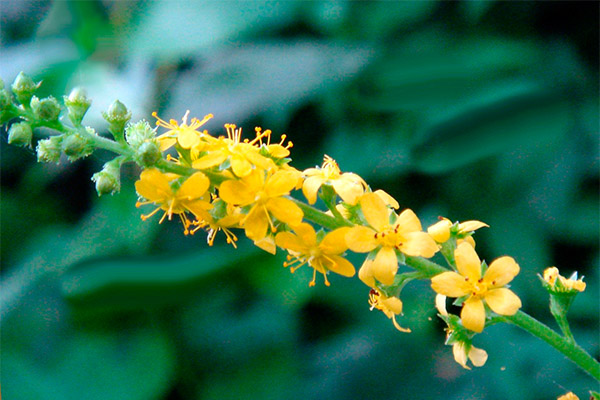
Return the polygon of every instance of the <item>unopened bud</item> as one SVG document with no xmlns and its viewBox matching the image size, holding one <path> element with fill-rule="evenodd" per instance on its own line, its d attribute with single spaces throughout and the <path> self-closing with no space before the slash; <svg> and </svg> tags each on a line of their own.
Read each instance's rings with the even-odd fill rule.
<svg viewBox="0 0 600 400">
<path fill-rule="evenodd" d="M 113 161 L 106 163 L 101 171 L 94 174 L 91 179 L 95 182 L 96 189 L 99 196 L 106 194 L 114 194 L 120 190 L 120 164 L 114 160 Z"/>
<path fill-rule="evenodd" d="M 76 125 L 80 124 L 85 114 L 89 108 L 91 104 L 91 100 L 87 96 L 86 92 L 83 88 L 77 87 L 70 92 L 68 97 L 64 95 L 64 103 L 67 108 L 69 113 L 68 115 L 70 120 Z"/>
<path fill-rule="evenodd" d="M 31 142 L 33 134 L 31 126 L 26 122 L 19 122 L 12 125 L 8 133 L 8 143 L 19 146 L 31 146 Z"/>
<path fill-rule="evenodd" d="M 137 149 L 136 154 L 136 161 L 142 166 L 147 168 L 155 166 L 156 162 L 161 159 L 162 155 L 158 145 L 155 141 L 149 141 L 144 143 Z"/>
<path fill-rule="evenodd" d="M 11 87 L 14 94 L 19 102 L 24 105 L 29 104 L 32 97 L 35 92 L 40 86 L 41 82 L 35 83 L 32 78 L 21 71 L 15 79 Z"/>
<path fill-rule="evenodd" d="M 43 162 L 54 162 L 58 163 L 60 159 L 62 145 L 63 135 L 55 136 L 39 141 L 36 148 L 38 161 Z"/>
<path fill-rule="evenodd" d="M 126 123 L 131 119 L 131 113 L 124 104 L 119 101 L 120 100 L 115 100 L 109 108 L 107 112 L 102 113 L 103 117 L 109 124 L 109 130 L 118 142 L 124 140 L 124 130 Z"/>
<path fill-rule="evenodd" d="M 62 143 L 62 149 L 71 161 L 81 158 L 85 157 L 92 153 L 93 149 L 93 145 L 85 138 L 78 133 L 68 134 L 63 140 Z"/>
<path fill-rule="evenodd" d="M 130 144 L 134 148 L 138 148 L 147 141 L 155 138 L 156 132 L 150 125 L 147 121 L 143 120 L 136 123 L 132 123 L 128 124 L 125 130 L 125 138 L 128 144 Z"/>
<path fill-rule="evenodd" d="M 44 98 L 40 100 L 36 96 L 32 96 L 30 104 L 35 116 L 39 119 L 47 121 L 53 121 L 57 120 L 60 114 L 61 110 L 60 104 L 58 102 L 55 98 L 51 96 Z"/>
</svg>

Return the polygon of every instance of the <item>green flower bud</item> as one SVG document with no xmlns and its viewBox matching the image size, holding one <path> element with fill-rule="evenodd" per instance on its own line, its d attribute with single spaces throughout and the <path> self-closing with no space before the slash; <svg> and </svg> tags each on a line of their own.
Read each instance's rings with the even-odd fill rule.
<svg viewBox="0 0 600 400">
<path fill-rule="evenodd" d="M 142 144 L 137 150 L 135 156 L 137 163 L 146 168 L 150 167 L 155 166 L 156 162 L 163 156 L 158 145 L 155 141 L 149 141 Z"/>
<path fill-rule="evenodd" d="M 58 135 L 60 136 L 55 136 L 39 141 L 36 148 L 38 161 L 41 162 L 54 162 L 58 163 L 60 159 L 62 145 L 63 135 Z"/>
<path fill-rule="evenodd" d="M 98 194 L 100 196 L 104 194 L 114 194 L 120 190 L 120 164 L 114 160 L 105 164 L 102 170 L 94 174 L 91 179 L 95 182 L 95 186 Z"/>
<path fill-rule="evenodd" d="M 124 141 L 124 136 L 123 132 L 126 124 L 131 118 L 131 113 L 124 104 L 119 101 L 120 100 L 116 100 L 112 103 L 107 112 L 102 113 L 103 117 L 109 124 L 109 130 L 114 137 L 118 141 Z"/>
<path fill-rule="evenodd" d="M 69 113 L 68 115 L 70 120 L 76 125 L 80 125 L 81 122 L 85 114 L 89 108 L 91 104 L 91 100 L 87 96 L 86 92 L 83 88 L 77 87 L 70 92 L 68 97 L 64 95 L 64 103 L 67 108 Z"/>
<path fill-rule="evenodd" d="M 20 104 L 27 105 L 30 101 L 33 95 L 38 88 L 41 84 L 41 82 L 35 83 L 32 78 L 21 71 L 15 79 L 12 85 L 12 90 Z"/>
<path fill-rule="evenodd" d="M 19 146 L 31 146 L 31 142 L 33 134 L 31 126 L 26 122 L 13 123 L 8 134 L 8 143 Z"/>
<path fill-rule="evenodd" d="M 72 161 L 85 157 L 91 154 L 94 148 L 92 143 L 87 139 L 78 133 L 66 135 L 62 142 L 62 149 L 67 156 Z M 85 128 L 89 132 L 95 134 L 91 128 Z"/>
<path fill-rule="evenodd" d="M 53 121 L 57 120 L 60 115 L 61 109 L 59 102 L 52 96 L 40 100 L 35 95 L 31 99 L 30 105 L 33 111 L 35 116 L 39 119 L 47 121 Z"/>
<path fill-rule="evenodd" d="M 136 123 L 130 124 L 129 123 L 125 130 L 125 137 L 128 144 L 130 144 L 134 148 L 138 148 L 147 141 L 155 138 L 155 131 L 146 120 L 142 120 Z"/>
</svg>

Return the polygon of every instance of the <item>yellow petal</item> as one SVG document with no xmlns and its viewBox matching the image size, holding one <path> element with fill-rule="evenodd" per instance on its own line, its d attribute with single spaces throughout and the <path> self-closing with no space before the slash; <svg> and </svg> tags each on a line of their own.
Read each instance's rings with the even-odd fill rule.
<svg viewBox="0 0 600 400">
<path fill-rule="evenodd" d="M 304 215 L 302 211 L 295 203 L 288 199 L 280 197 L 275 197 L 277 198 L 272 198 L 267 201 L 266 207 L 271 214 L 280 221 L 285 223 L 292 227 L 299 225 L 302 221 Z"/>
<path fill-rule="evenodd" d="M 327 267 L 330 271 L 334 272 L 343 276 L 350 277 L 354 276 L 355 272 L 355 268 L 349 261 L 342 257 L 337 255 L 333 255 L 326 258 L 333 261 L 333 263 L 327 263 Z"/>
<path fill-rule="evenodd" d="M 298 236 L 290 232 L 279 232 L 275 237 L 275 241 L 276 245 L 284 249 L 285 249 L 300 253 L 306 253 L 308 249 L 306 245 L 302 242 Z"/>
<path fill-rule="evenodd" d="M 489 290 L 485 293 L 484 298 L 489 307 L 496 313 L 502 315 L 514 315 L 522 305 L 518 296 L 508 288 L 500 288 Z"/>
<path fill-rule="evenodd" d="M 320 187 L 324 182 L 320 176 L 313 176 L 305 179 L 302 187 L 302 191 L 306 199 L 308 200 L 309 204 L 314 204 L 317 199 L 317 194 Z"/>
<path fill-rule="evenodd" d="M 360 269 L 358 275 L 359 279 L 368 286 L 374 288 L 376 283 L 373 276 L 372 271 L 372 263 L 373 261 L 369 259 L 366 259 Z"/>
<path fill-rule="evenodd" d="M 258 241 L 262 239 L 267 235 L 268 227 L 269 227 L 268 218 L 265 210 L 259 207 L 253 207 L 250 211 L 243 224 L 243 228 L 245 229 L 246 235 L 249 238 L 254 241 Z"/>
<path fill-rule="evenodd" d="M 213 207 L 210 203 L 200 200 L 194 201 L 183 203 L 183 207 L 190 212 L 193 213 L 197 220 L 210 221 L 212 217 L 210 215 L 207 210 Z"/>
<path fill-rule="evenodd" d="M 210 185 L 210 180 L 201 172 L 197 172 L 192 175 L 186 179 L 186 180 L 177 191 L 177 197 L 181 199 L 189 199 L 187 200 L 196 199 L 202 197 Z"/>
<path fill-rule="evenodd" d="M 274 240 L 272 236 L 267 236 L 254 242 L 255 245 L 263 250 L 268 252 L 272 254 L 276 254 L 276 246 Z"/>
<path fill-rule="evenodd" d="M 461 313 L 461 320 L 464 327 L 478 333 L 482 332 L 484 328 L 485 324 L 485 310 L 483 302 L 479 298 L 475 297 L 471 297 L 463 303 L 463 307 Z"/>
<path fill-rule="evenodd" d="M 473 232 L 474 231 L 484 227 L 489 227 L 489 225 L 483 222 L 474 220 L 469 220 L 471 221 L 466 221 L 459 224 L 459 231 L 463 233 Z"/>
<path fill-rule="evenodd" d="M 484 276 L 484 280 L 494 287 L 501 287 L 512 281 L 514 277 L 518 274 L 520 270 L 519 266 L 512 257 L 504 256 L 493 261 L 490 265 Z"/>
<path fill-rule="evenodd" d="M 398 260 L 394 249 L 389 247 L 384 247 L 379 250 L 373 262 L 372 269 L 374 277 L 380 282 L 386 285 L 390 285 L 394 283 L 394 278 L 398 269 Z"/>
<path fill-rule="evenodd" d="M 166 176 L 156 169 L 147 169 L 141 172 L 140 179 L 135 184 L 136 190 L 139 195 L 150 201 L 157 202 L 163 202 L 165 199 L 174 196 Z"/>
<path fill-rule="evenodd" d="M 479 367 L 483 366 L 486 363 L 488 356 L 487 352 L 485 350 L 477 348 L 471 345 L 471 349 L 469 351 L 468 356 L 474 366 Z"/>
<path fill-rule="evenodd" d="M 265 191 L 269 197 L 277 197 L 289 194 L 289 193 L 296 185 L 298 175 L 295 171 L 291 170 L 279 170 L 272 175 L 265 183 Z"/>
<path fill-rule="evenodd" d="M 374 193 L 378 195 L 384 202 L 387 205 L 395 209 L 399 209 L 399 204 L 396 199 L 395 199 L 390 195 L 386 192 L 380 189 L 379 189 L 374 192 Z"/>
<path fill-rule="evenodd" d="M 249 186 L 245 181 L 228 180 L 220 184 L 219 191 L 219 197 L 229 204 L 238 205 L 242 205 L 242 206 L 250 204 L 254 202 L 256 194 Z"/>
<path fill-rule="evenodd" d="M 455 250 L 455 260 L 457 268 L 460 274 L 474 282 L 478 281 L 481 277 L 481 262 L 474 248 L 468 243 L 464 242 L 459 244 Z"/>
<path fill-rule="evenodd" d="M 244 158 L 236 155 L 231 157 L 231 167 L 235 175 L 239 177 L 244 177 L 248 175 L 252 172 L 253 168 L 252 164 Z"/>
<path fill-rule="evenodd" d="M 332 185 L 336 193 L 340 196 L 343 201 L 352 205 L 356 204 L 359 197 L 363 194 L 364 190 L 362 185 L 356 182 L 351 179 L 344 179 L 344 175 L 342 178 L 338 179 L 332 181 Z"/>
<path fill-rule="evenodd" d="M 398 227 L 398 232 L 401 234 L 405 234 L 410 232 L 421 231 L 422 227 L 420 221 L 414 212 L 410 209 L 406 209 L 399 215 L 395 222 Z"/>
<path fill-rule="evenodd" d="M 196 169 L 205 169 L 213 167 L 221 164 L 227 159 L 227 155 L 223 152 L 219 151 L 212 151 L 200 158 L 192 162 L 192 167 Z"/>
<path fill-rule="evenodd" d="M 335 230 L 327 234 L 323 239 L 319 245 L 319 247 L 325 254 L 336 255 L 340 254 L 344 252 L 348 249 L 345 238 L 351 227 L 343 227 Z"/>
<path fill-rule="evenodd" d="M 162 152 L 168 149 L 174 145 L 177 141 L 175 138 L 169 137 L 158 137 L 160 150 Z"/>
<path fill-rule="evenodd" d="M 448 315 L 446 308 L 446 301 L 447 297 L 444 295 L 437 293 L 435 299 L 435 305 L 438 311 L 441 315 L 446 316 Z"/>
<path fill-rule="evenodd" d="M 431 280 L 432 289 L 437 293 L 451 297 L 459 297 L 467 295 L 471 292 L 471 285 L 466 282 L 463 276 L 453 271 L 448 271 L 435 276 Z"/>
<path fill-rule="evenodd" d="M 383 201 L 379 196 L 373 193 L 368 193 L 361 197 L 360 202 L 361 208 L 366 220 L 375 230 L 379 232 L 385 229 L 389 224 L 389 210 Z"/>
<path fill-rule="evenodd" d="M 178 131 L 177 140 L 180 146 L 185 149 L 189 149 L 199 143 L 200 140 L 198 132 L 188 128 L 185 128 Z"/>
<path fill-rule="evenodd" d="M 402 314 L 403 306 L 402 301 L 397 297 L 393 296 L 381 301 L 382 305 L 394 314 L 399 315 L 397 314 Z"/>
<path fill-rule="evenodd" d="M 411 232 L 404 235 L 404 240 L 399 247 L 400 251 L 409 256 L 419 256 L 427 258 L 431 258 L 439 249 L 437 244 L 433 238 L 426 232 L 416 231 L 418 232 Z"/>
<path fill-rule="evenodd" d="M 275 144 L 274 144 L 266 146 L 267 150 L 270 155 L 276 158 L 284 158 L 290 155 L 290 151 L 286 148 L 281 145 Z"/>
<path fill-rule="evenodd" d="M 299 239 L 308 247 L 316 247 L 317 243 L 317 239 L 315 230 L 310 224 L 306 223 L 301 223 L 296 226 L 294 226 L 293 231 L 297 234 Z"/>
<path fill-rule="evenodd" d="M 453 344 L 453 355 L 456 362 L 466 369 L 470 369 L 471 368 L 467 366 L 467 355 L 465 349 L 465 343 L 463 342 L 457 342 Z"/>
<path fill-rule="evenodd" d="M 450 220 L 444 218 L 439 221 L 427 229 L 428 234 L 432 236 L 435 241 L 439 243 L 443 243 L 447 241 L 450 237 L 450 228 L 452 224 Z"/>
<path fill-rule="evenodd" d="M 361 226 L 356 226 L 350 228 L 346 235 L 346 241 L 348 248 L 355 252 L 363 253 L 373 251 L 378 245 L 378 244 L 374 237 L 376 232 L 371 229 L 367 227 Z"/>
</svg>

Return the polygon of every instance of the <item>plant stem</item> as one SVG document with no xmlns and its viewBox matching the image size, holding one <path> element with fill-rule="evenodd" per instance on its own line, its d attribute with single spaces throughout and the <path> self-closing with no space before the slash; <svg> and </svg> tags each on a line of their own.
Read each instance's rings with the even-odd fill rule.
<svg viewBox="0 0 600 400">
<path fill-rule="evenodd" d="M 303 202 L 288 196 L 288 199 L 292 200 L 295 204 L 301 208 L 304 214 L 304 218 L 317 224 L 328 229 L 334 230 L 335 229 L 346 226 L 353 226 L 349 221 L 337 219 Z"/>
<path fill-rule="evenodd" d="M 421 257 L 417 257 L 407 256 L 405 260 L 406 265 L 407 265 L 422 273 L 424 276 L 424 278 L 430 278 L 441 273 L 449 271 L 441 265 Z"/>
<path fill-rule="evenodd" d="M 544 341 L 564 355 L 595 379 L 600 382 L 600 365 L 597 360 L 591 357 L 585 350 L 575 343 L 570 341 L 566 338 L 561 336 L 547 326 L 522 311 L 518 311 L 514 316 L 504 316 L 499 318 L 518 326 L 529 333 Z"/>
</svg>

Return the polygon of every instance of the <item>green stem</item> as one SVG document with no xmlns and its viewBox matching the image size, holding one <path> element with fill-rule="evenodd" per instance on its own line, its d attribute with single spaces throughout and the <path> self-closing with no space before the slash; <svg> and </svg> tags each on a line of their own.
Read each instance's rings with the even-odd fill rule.
<svg viewBox="0 0 600 400">
<path fill-rule="evenodd" d="M 424 278 L 430 278 L 444 272 L 449 270 L 436 263 L 421 257 L 415 257 L 407 256 L 405 259 L 405 264 L 411 267 L 420 272 L 424 275 Z"/>
<path fill-rule="evenodd" d="M 293 198 L 288 196 L 287 198 L 293 201 L 297 206 L 301 208 L 304 214 L 304 218 L 317 224 L 328 229 L 334 230 L 335 229 L 346 226 L 353 226 L 350 222 L 344 220 L 340 220 L 321 211 L 305 203 Z"/>
<path fill-rule="evenodd" d="M 580 346 L 555 332 L 547 326 L 522 311 L 518 311 L 515 315 L 500 317 L 508 322 L 518 326 L 529 333 L 544 341 L 564 355 L 595 379 L 600 382 L 600 364 L 583 349 Z"/>
</svg>

